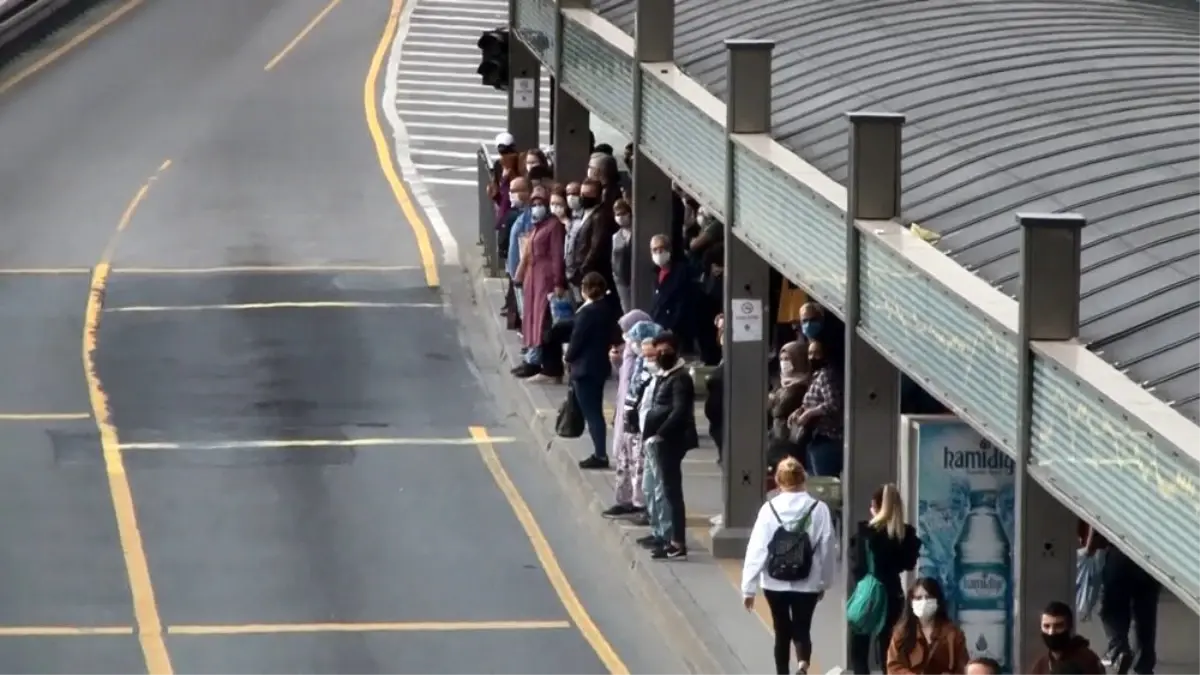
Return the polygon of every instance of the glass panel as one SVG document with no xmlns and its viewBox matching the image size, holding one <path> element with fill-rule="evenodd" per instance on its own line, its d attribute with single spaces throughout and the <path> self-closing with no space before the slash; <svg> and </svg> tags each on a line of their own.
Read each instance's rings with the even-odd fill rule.
<svg viewBox="0 0 1200 675">
<path fill-rule="evenodd" d="M 898 257 L 883 244 L 862 236 L 861 324 L 866 333 L 891 359 L 931 393 L 955 404 L 961 416 L 980 431 L 988 434 L 1011 454 L 1017 437 L 1017 358 L 1016 337 L 981 317 L 969 304 Z"/>
<path fill-rule="evenodd" d="M 564 23 L 562 87 L 586 107 L 620 132 L 631 138 L 633 134 L 633 59 L 574 20 L 566 19 Z"/>
<path fill-rule="evenodd" d="M 725 178 L 726 138 L 723 126 L 706 115 L 653 76 L 647 74 L 643 79 L 642 149 L 667 173 L 705 205 L 723 218 L 725 208 Z"/>
<path fill-rule="evenodd" d="M 740 144 L 734 143 L 734 176 L 735 186 L 734 223 L 765 259 L 787 277 L 809 288 L 820 302 L 841 312 L 844 307 L 845 287 L 845 216 L 835 207 L 815 198 L 808 189 Z"/>
<path fill-rule="evenodd" d="M 555 0 L 516 0 L 514 24 L 517 36 L 552 73 L 555 68 L 555 52 L 554 45 L 557 5 Z"/>
<path fill-rule="evenodd" d="M 1151 435 L 1132 426 L 1128 419 L 1109 408 L 1070 372 L 1035 354 L 1033 373 L 1032 458 L 1039 475 L 1046 478 L 1111 529 L 1121 534 L 1128 546 L 1149 559 L 1149 563 L 1176 581 L 1175 592 L 1191 597 L 1194 605 L 1200 603 L 1200 558 L 1195 554 L 1200 535 L 1200 463 L 1174 448 L 1160 446 Z"/>
</svg>

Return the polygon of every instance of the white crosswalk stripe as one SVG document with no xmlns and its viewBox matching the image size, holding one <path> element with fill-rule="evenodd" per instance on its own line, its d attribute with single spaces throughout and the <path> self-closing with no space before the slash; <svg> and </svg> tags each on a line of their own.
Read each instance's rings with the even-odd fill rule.
<svg viewBox="0 0 1200 675">
<path fill-rule="evenodd" d="M 395 95 L 395 109 L 406 130 L 407 150 L 422 182 L 437 185 L 475 185 L 475 152 L 481 141 L 490 145 L 506 126 L 506 94 L 483 85 L 475 72 L 481 56 L 476 44 L 482 32 L 506 25 L 508 0 L 416 0 L 410 8 L 398 64 L 391 87 Z M 540 93 L 542 142 L 547 144 L 549 133 L 549 77 L 543 74 Z"/>
</svg>

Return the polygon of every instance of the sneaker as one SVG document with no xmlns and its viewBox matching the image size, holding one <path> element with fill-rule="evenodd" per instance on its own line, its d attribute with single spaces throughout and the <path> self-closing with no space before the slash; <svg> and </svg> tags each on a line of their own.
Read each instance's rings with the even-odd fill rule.
<svg viewBox="0 0 1200 675">
<path fill-rule="evenodd" d="M 635 513 L 636 509 L 631 505 L 618 503 L 602 512 L 602 516 L 609 518 L 617 518 Z"/>
<path fill-rule="evenodd" d="M 563 378 L 560 376 L 556 377 L 547 375 L 543 373 L 537 373 L 527 379 L 527 382 L 541 384 L 562 384 Z"/>
<path fill-rule="evenodd" d="M 1123 650 L 1118 652 L 1107 654 L 1102 660 L 1102 664 L 1112 672 L 1118 675 L 1127 675 L 1132 664 L 1133 658 L 1132 652 L 1128 650 Z"/>
<path fill-rule="evenodd" d="M 800 661 L 797 669 L 795 672 L 796 675 L 807 675 L 809 666 L 808 662 Z"/>
<path fill-rule="evenodd" d="M 520 379 L 527 379 L 539 373 L 539 369 L 537 366 L 527 363 L 523 363 L 511 371 L 514 376 Z"/>
<path fill-rule="evenodd" d="M 587 470 L 607 470 L 610 466 L 608 458 L 603 458 L 592 455 L 579 462 L 579 468 Z"/>
<path fill-rule="evenodd" d="M 647 535 L 637 539 L 636 542 L 639 546 L 650 549 L 655 549 L 660 547 L 664 544 L 660 539 L 653 535 Z"/>
<path fill-rule="evenodd" d="M 686 559 L 687 555 L 687 549 L 669 543 L 664 546 L 661 546 L 653 551 L 651 558 L 655 560 L 677 560 Z"/>
</svg>

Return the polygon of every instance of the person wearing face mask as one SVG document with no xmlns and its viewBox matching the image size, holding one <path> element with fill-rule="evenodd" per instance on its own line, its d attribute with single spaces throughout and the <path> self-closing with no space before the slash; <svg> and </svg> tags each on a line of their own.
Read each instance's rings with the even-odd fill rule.
<svg viewBox="0 0 1200 675">
<path fill-rule="evenodd" d="M 850 654 L 853 673 L 870 674 L 871 648 L 877 646 L 880 663 L 884 663 L 893 629 L 903 612 L 905 600 L 900 574 L 913 570 L 916 565 L 921 544 L 915 529 L 904 521 L 904 507 L 898 488 L 890 483 L 877 488 L 870 502 L 870 520 L 858 522 L 856 533 L 850 542 L 853 548 L 851 572 L 856 582 L 862 580 L 873 568 L 873 575 L 882 584 L 887 598 L 884 623 L 879 634 L 875 636 L 852 634 L 850 640 Z"/>
<path fill-rule="evenodd" d="M 907 606 L 899 623 L 892 633 L 887 654 L 886 673 L 901 675 L 923 675 L 963 673 L 970 658 L 964 633 L 948 618 L 946 601 L 940 585 L 934 578 L 922 577 L 914 582 L 907 593 Z"/>
<path fill-rule="evenodd" d="M 625 337 L 625 345 L 613 347 L 614 366 L 619 366 L 618 387 L 616 401 L 623 402 L 622 411 L 614 415 L 613 432 L 613 455 L 616 460 L 616 483 L 614 487 L 614 505 L 603 512 L 603 516 L 611 518 L 640 515 L 644 510 L 645 499 L 642 489 L 644 466 L 639 432 L 635 415 L 631 420 L 630 413 L 636 413 L 637 398 L 633 393 L 634 388 L 640 391 L 645 371 L 641 343 L 659 332 L 658 327 L 649 320 L 649 316 L 640 310 L 633 310 L 622 316 L 618 323 Z"/>
<path fill-rule="evenodd" d="M 780 384 L 768 394 L 768 411 L 770 422 L 768 433 L 768 475 L 773 474 L 773 469 L 784 457 L 795 457 L 803 463 L 805 447 L 788 423 L 789 417 L 800 408 L 811 380 L 807 355 L 803 345 L 797 340 L 784 345 L 779 351 Z"/>
<path fill-rule="evenodd" d="M 792 645 L 796 647 L 798 666 L 796 673 L 807 673 L 813 650 L 811 631 L 813 615 L 818 604 L 833 582 L 836 565 L 832 520 L 829 506 L 806 491 L 807 477 L 799 462 L 793 458 L 785 458 L 774 471 L 774 481 L 779 487 L 779 492 L 764 502 L 757 515 L 747 546 L 742 573 L 743 605 L 748 612 L 753 609 L 755 597 L 760 586 L 770 609 L 773 624 L 775 672 L 781 675 L 792 672 L 789 668 Z M 788 527 L 790 531 L 806 533 L 812 546 L 811 568 L 804 579 L 785 580 L 774 578 L 769 572 L 770 546 L 781 527 Z"/>
<path fill-rule="evenodd" d="M 618 229 L 612 236 L 612 267 L 616 291 L 622 310 L 626 312 L 632 311 L 631 285 L 632 281 L 632 218 L 631 209 L 627 201 L 620 198 L 613 206 L 614 219 Z"/>
<path fill-rule="evenodd" d="M 683 559 L 687 557 L 686 531 L 686 512 L 683 488 L 682 463 L 686 454 L 699 445 L 694 412 L 695 399 L 694 382 L 681 357 L 677 338 L 669 332 L 664 332 L 654 340 L 658 352 L 656 382 L 651 402 L 642 427 L 643 444 L 652 444 L 657 460 L 656 468 L 670 511 L 670 526 L 666 537 L 667 543 L 653 551 L 652 558 L 658 560 Z"/>
<path fill-rule="evenodd" d="M 1055 601 L 1048 604 L 1043 611 L 1040 619 L 1042 636 L 1047 652 L 1033 663 L 1028 672 L 1034 675 L 1057 673 L 1102 674 L 1107 672 L 1100 658 L 1090 647 L 1089 640 L 1074 633 L 1074 614 L 1070 606 L 1064 603 Z"/>
<path fill-rule="evenodd" d="M 690 306 L 692 297 L 693 287 L 684 264 L 677 264 L 672 255 L 671 241 L 664 235 L 655 235 L 651 240 L 651 257 L 658 271 L 655 281 L 650 313 L 654 321 L 665 329 L 673 332 L 684 345 L 689 344 L 691 334 L 689 322 L 691 318 Z"/>
<path fill-rule="evenodd" d="M 809 301 L 802 305 L 800 311 L 800 320 L 795 326 L 796 334 L 806 341 L 817 341 L 823 344 L 826 357 L 833 363 L 842 363 L 844 336 L 844 328 L 836 318 L 829 317 L 822 306 L 814 302 Z"/>
<path fill-rule="evenodd" d="M 580 185 L 580 205 L 582 212 L 579 216 L 580 220 L 572 247 L 572 254 L 567 266 L 572 275 L 569 280 L 573 284 L 579 284 L 582 277 L 594 271 L 605 280 L 607 289 L 612 289 L 615 284 L 612 272 L 612 245 L 616 227 L 611 208 L 605 208 L 602 202 L 602 186 L 600 182 L 589 178 Z"/>
<path fill-rule="evenodd" d="M 529 181 L 522 177 L 516 177 L 511 182 L 509 188 L 509 199 L 511 206 L 505 223 L 498 234 L 500 239 L 505 240 L 505 269 L 513 296 L 513 301 L 510 307 L 509 317 L 519 319 L 522 314 L 523 296 L 520 287 L 520 281 L 517 277 L 517 269 L 520 263 L 522 238 L 526 235 L 531 227 L 527 205 L 530 193 Z"/>
<path fill-rule="evenodd" d="M 828 359 L 823 343 L 813 340 L 808 342 L 808 357 L 812 378 L 799 409 L 792 413 L 787 424 L 801 437 L 807 439 L 806 462 L 811 474 L 817 476 L 839 476 L 842 470 L 843 456 L 843 398 L 840 371 Z"/>
<path fill-rule="evenodd" d="M 524 249 L 514 278 L 521 280 L 523 297 L 522 336 L 526 352 L 525 362 L 516 368 L 512 374 L 523 379 L 540 373 L 542 361 L 542 337 L 550 325 L 549 296 L 565 291 L 563 252 L 565 228 L 549 211 L 547 191 L 539 187 L 531 193 L 529 211 L 532 228 L 523 243 Z"/>
<path fill-rule="evenodd" d="M 525 152 L 523 156 L 523 164 L 525 171 L 525 175 L 528 176 L 533 172 L 540 169 L 546 171 L 548 176 L 550 167 L 545 154 L 541 149 L 534 148 Z"/>
</svg>

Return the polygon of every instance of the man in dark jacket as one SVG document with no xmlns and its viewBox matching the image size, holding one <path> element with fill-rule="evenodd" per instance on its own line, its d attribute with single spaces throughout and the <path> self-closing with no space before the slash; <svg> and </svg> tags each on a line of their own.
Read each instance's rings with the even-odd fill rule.
<svg viewBox="0 0 1200 675">
<path fill-rule="evenodd" d="M 1102 675 L 1107 672 L 1098 655 L 1090 649 L 1088 640 L 1074 633 L 1074 618 L 1072 609 L 1064 603 L 1056 601 L 1048 604 L 1043 611 L 1041 618 L 1041 632 L 1048 651 L 1031 666 L 1028 672 L 1037 675 L 1056 673 L 1074 673 Z"/>
<path fill-rule="evenodd" d="M 644 442 L 655 444 L 659 473 L 671 514 L 671 523 L 667 535 L 668 543 L 653 552 L 653 559 L 685 559 L 687 555 L 686 534 L 686 514 L 683 490 L 682 462 L 686 453 L 699 445 L 694 412 L 695 398 L 694 383 L 680 356 L 678 339 L 671 332 L 665 332 L 653 341 L 657 352 L 657 382 L 642 431 Z"/>
<path fill-rule="evenodd" d="M 580 279 L 591 272 L 597 272 L 605 281 L 609 290 L 615 288 L 612 266 L 612 239 L 617 229 L 610 205 L 605 205 L 602 200 L 602 185 L 598 180 L 588 179 L 581 184 L 580 193 L 580 204 L 583 211 L 583 222 L 572 254 L 573 260 L 568 262 L 568 267 L 576 270 Z M 572 279 L 570 283 L 579 284 L 580 280 Z"/>
<path fill-rule="evenodd" d="M 684 348 L 688 348 L 693 333 L 691 323 L 693 319 L 692 312 L 693 288 L 686 263 L 673 255 L 670 240 L 664 235 L 655 235 L 651 241 L 651 256 L 657 270 L 650 313 L 653 321 L 665 329 L 672 332 Z"/>
</svg>

